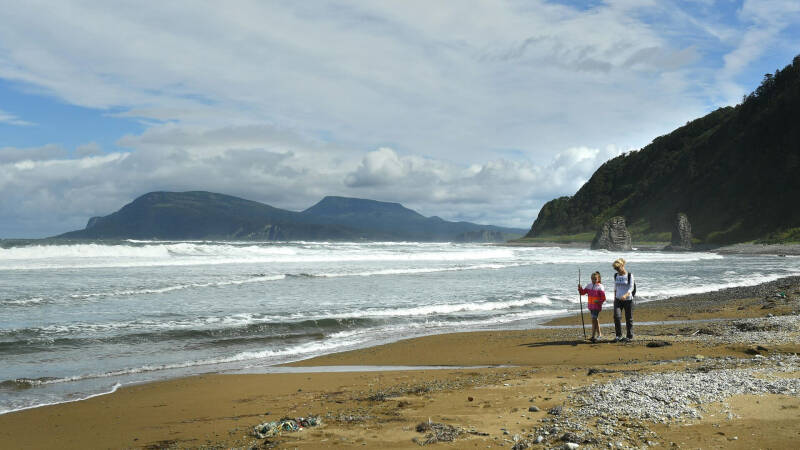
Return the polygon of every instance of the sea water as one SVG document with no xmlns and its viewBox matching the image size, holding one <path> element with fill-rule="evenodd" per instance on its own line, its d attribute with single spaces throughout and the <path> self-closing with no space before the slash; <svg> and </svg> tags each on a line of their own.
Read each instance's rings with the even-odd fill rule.
<svg viewBox="0 0 800 450">
<path fill-rule="evenodd" d="M 531 327 L 552 317 L 578 311 L 578 269 L 585 284 L 593 271 L 600 270 L 608 290 L 613 290 L 611 261 L 623 256 L 637 280 L 639 301 L 651 301 L 677 295 L 759 283 L 800 273 L 800 258 L 635 251 L 623 253 L 552 247 L 510 247 L 474 244 L 426 243 L 386 243 L 159 241 L 77 242 L 37 241 L 4 243 L 0 247 L 0 413 L 79 399 L 110 392 L 123 385 L 199 373 L 237 371 L 263 371 L 270 366 L 324 354 L 428 334 L 487 329 L 517 329 Z"/>
</svg>

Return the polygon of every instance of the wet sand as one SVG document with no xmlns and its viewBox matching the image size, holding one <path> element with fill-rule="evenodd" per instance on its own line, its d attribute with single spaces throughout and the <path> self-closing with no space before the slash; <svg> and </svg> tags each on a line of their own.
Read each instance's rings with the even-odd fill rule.
<svg viewBox="0 0 800 450">
<path fill-rule="evenodd" d="M 770 325 L 739 326 L 744 330 L 729 340 L 729 325 L 742 318 L 796 319 L 800 309 L 800 279 L 792 278 L 755 288 L 696 295 L 637 305 L 634 316 L 637 322 L 712 319 L 723 320 L 635 326 L 636 340 L 625 344 L 607 342 L 613 335 L 610 310 L 601 312 L 604 340 L 594 345 L 583 340 L 579 315 L 556 319 L 550 324 L 574 327 L 459 333 L 422 337 L 359 350 L 328 355 L 292 364 L 301 367 L 350 365 L 469 366 L 493 367 L 401 371 L 233 375 L 205 375 L 121 388 L 115 393 L 82 401 L 0 415 L 0 441 L 8 448 L 417 448 L 429 433 L 415 431 L 420 422 L 443 423 L 457 428 L 455 441 L 432 444 L 439 448 L 491 448 L 529 445 L 533 448 L 552 448 L 563 444 L 559 435 L 571 424 L 588 429 L 582 436 L 581 448 L 608 448 L 609 442 L 626 448 L 657 447 L 704 448 L 796 448 L 800 433 L 800 394 L 733 395 L 723 403 L 704 405 L 702 419 L 683 420 L 668 424 L 622 418 L 613 422 L 619 433 L 605 435 L 592 420 L 580 417 L 581 387 L 652 374 L 704 374 L 713 367 L 755 365 L 764 375 L 800 379 L 800 368 L 779 359 L 800 352 L 800 339 L 791 329 L 770 334 Z M 308 415 L 320 415 L 323 425 L 264 439 L 256 438 L 251 431 L 258 423 Z M 547 412 L 559 405 L 565 410 L 559 417 Z M 558 419 L 559 431 L 543 435 Z M 768 367 L 758 365 L 771 358 L 778 362 Z M 648 343 L 664 343 L 672 344 L 651 348 Z M 545 439 L 540 445 L 534 442 L 539 435 Z"/>
</svg>

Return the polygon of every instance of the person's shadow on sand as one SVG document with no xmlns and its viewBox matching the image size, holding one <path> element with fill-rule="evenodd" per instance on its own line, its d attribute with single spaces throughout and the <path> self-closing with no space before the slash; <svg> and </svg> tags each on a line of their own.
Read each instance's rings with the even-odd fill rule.
<svg viewBox="0 0 800 450">
<path fill-rule="evenodd" d="M 580 344 L 591 344 L 591 342 L 580 339 L 576 340 L 564 340 L 558 341 L 538 342 L 519 344 L 519 346 L 524 346 L 532 348 L 544 347 L 551 346 L 566 346 L 564 345 L 576 346 Z M 603 342 L 598 341 L 597 344 L 601 343 Z"/>
</svg>

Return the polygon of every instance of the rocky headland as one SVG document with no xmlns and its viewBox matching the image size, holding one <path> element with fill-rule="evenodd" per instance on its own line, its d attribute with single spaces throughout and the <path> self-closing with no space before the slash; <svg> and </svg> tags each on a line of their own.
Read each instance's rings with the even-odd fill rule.
<svg viewBox="0 0 800 450">
<path fill-rule="evenodd" d="M 708 246 L 719 246 L 751 241 L 782 242 L 800 240 L 800 209 L 786 206 L 786 192 L 800 192 L 800 177 L 796 176 L 798 165 L 797 149 L 800 144 L 800 128 L 793 124 L 800 115 L 800 55 L 784 68 L 765 75 L 761 84 L 738 105 L 720 108 L 652 141 L 641 149 L 623 154 L 604 163 L 574 195 L 553 199 L 542 206 L 526 238 L 541 238 L 578 235 L 593 233 L 609 219 L 618 216 L 625 216 L 634 242 L 670 241 L 672 231 L 672 250 L 684 250 L 693 242 Z M 691 222 L 691 241 L 683 237 L 688 228 L 683 225 L 675 237 L 675 216 L 684 213 Z"/>
</svg>

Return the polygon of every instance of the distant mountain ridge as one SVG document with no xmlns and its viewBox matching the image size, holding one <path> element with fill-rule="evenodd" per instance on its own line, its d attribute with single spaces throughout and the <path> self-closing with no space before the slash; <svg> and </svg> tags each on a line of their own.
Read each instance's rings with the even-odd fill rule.
<svg viewBox="0 0 800 450">
<path fill-rule="evenodd" d="M 370 229 L 396 236 L 404 235 L 420 240 L 444 240 L 463 239 L 463 233 L 482 231 L 493 231 L 511 235 L 516 234 L 520 235 L 524 234 L 526 230 L 487 225 L 482 225 L 466 222 L 452 222 L 446 221 L 436 216 L 426 217 L 397 203 L 382 202 L 373 200 L 343 197 L 327 196 L 315 205 L 305 210 L 302 214 L 310 216 L 329 224 L 335 224 L 349 227 Z"/>
<path fill-rule="evenodd" d="M 687 213 L 695 237 L 707 244 L 724 244 L 759 239 L 800 238 L 800 211 L 789 199 L 800 191 L 800 55 L 786 68 L 765 76 L 761 85 L 738 106 L 721 108 L 691 122 L 667 135 L 659 137 L 642 149 L 610 160 L 601 166 L 574 196 L 555 199 L 544 205 L 526 237 L 542 238 L 595 232 L 605 221 L 614 216 L 624 216 L 635 240 L 669 240 L 669 232 L 678 212 Z"/>
<path fill-rule="evenodd" d="M 219 239 L 306 240 L 462 241 L 465 233 L 487 231 L 494 233 L 473 236 L 502 236 L 504 240 L 521 236 L 525 230 L 464 222 L 449 222 L 436 217 L 426 217 L 397 203 L 342 197 L 326 197 L 316 204 L 302 212 L 288 211 L 257 202 L 223 194 L 201 191 L 184 192 L 153 192 L 145 194 L 108 216 L 90 218 L 85 229 L 61 234 L 56 238 L 85 239 Z"/>
</svg>

